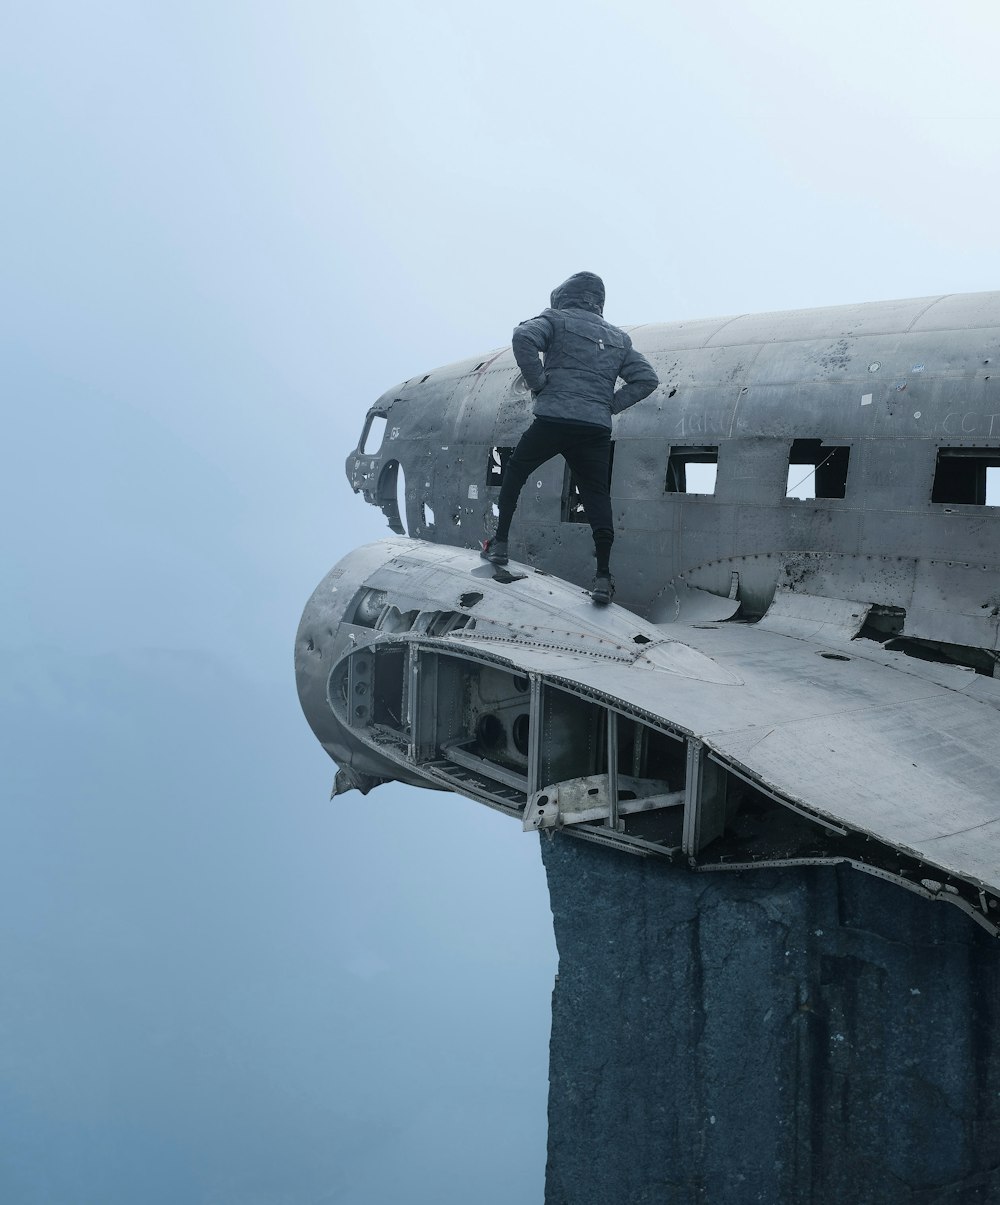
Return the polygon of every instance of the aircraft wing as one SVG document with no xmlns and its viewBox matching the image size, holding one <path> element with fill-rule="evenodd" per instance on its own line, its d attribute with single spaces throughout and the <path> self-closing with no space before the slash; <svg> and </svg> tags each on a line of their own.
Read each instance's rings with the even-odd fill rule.
<svg viewBox="0 0 1000 1205">
<path fill-rule="evenodd" d="M 306 610 L 299 640 L 315 646 L 300 658 L 300 682 L 318 674 L 328 685 L 323 704 L 349 733 L 337 748 L 356 742 L 388 776 L 451 789 L 519 817 L 526 829 L 555 828 L 643 854 L 685 859 L 693 869 L 721 871 L 793 863 L 847 862 L 930 896 L 956 902 L 994 933 L 1000 920 L 1000 751 L 995 740 L 1000 681 L 963 668 L 922 661 L 859 635 L 868 609 L 851 602 L 780 594 L 770 615 L 753 624 L 721 619 L 653 625 L 621 607 L 596 608 L 578 587 L 520 565 L 498 574 L 470 551 L 390 541 L 382 560 L 363 549 L 363 575 L 338 588 L 336 627 L 323 585 Z"/>
</svg>

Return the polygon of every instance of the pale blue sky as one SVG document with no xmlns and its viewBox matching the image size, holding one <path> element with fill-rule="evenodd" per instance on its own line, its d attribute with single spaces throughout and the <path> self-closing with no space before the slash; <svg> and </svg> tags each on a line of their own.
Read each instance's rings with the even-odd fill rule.
<svg viewBox="0 0 1000 1205">
<path fill-rule="evenodd" d="M 513 323 L 540 310 L 553 284 L 584 267 L 605 276 L 610 320 L 631 323 L 997 287 L 1000 100 L 994 77 L 1000 15 L 987 4 L 852 0 L 824 10 L 786 0 L 691 4 L 306 2 L 8 3 L 0 9 L 0 386 L 3 392 L 0 499 L 5 513 L 0 638 L 4 658 L 6 903 L 0 929 L 9 984 L 0 1036 L 0 1128 L 18 1135 L 16 1154 L 0 1157 L 0 1197 L 20 1203 L 160 1201 L 181 1205 L 541 1201 L 544 1151 L 547 1007 L 555 961 L 536 840 L 474 803 L 394 788 L 326 803 L 333 770 L 297 713 L 290 650 L 300 610 L 317 581 L 353 545 L 385 534 L 380 516 L 351 495 L 342 470 L 369 404 L 396 381 L 507 342 Z"/>
</svg>

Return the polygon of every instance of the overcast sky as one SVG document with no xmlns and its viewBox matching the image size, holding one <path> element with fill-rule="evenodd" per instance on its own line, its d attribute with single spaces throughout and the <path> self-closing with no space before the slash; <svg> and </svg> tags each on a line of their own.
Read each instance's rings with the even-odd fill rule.
<svg viewBox="0 0 1000 1205">
<path fill-rule="evenodd" d="M 297 712 L 290 657 L 300 610 L 317 581 L 350 547 L 386 532 L 379 515 L 350 494 L 342 468 L 372 401 L 400 379 L 507 343 L 512 325 L 542 309 L 552 286 L 581 268 L 605 277 L 608 319 L 624 324 L 997 288 L 1000 222 L 999 10 L 987 3 L 851 0 L 826 8 L 785 1 L 423 3 L 7 0 L 0 8 L 0 358 L 3 539 L 0 645 L 4 657 L 6 897 L 0 935 L 9 976 L 0 1016 L 0 1132 L 18 1134 L 16 1151 L 0 1152 L 0 1197 L 27 1205 L 73 1201 L 285 1205 L 542 1201 L 548 999 L 555 962 L 537 841 L 476 804 L 391 787 L 326 803 L 333 770 Z"/>
</svg>

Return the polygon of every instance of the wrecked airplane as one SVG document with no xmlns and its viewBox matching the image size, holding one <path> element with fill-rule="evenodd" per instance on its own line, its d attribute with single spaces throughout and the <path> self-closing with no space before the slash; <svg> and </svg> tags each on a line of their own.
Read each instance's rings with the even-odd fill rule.
<svg viewBox="0 0 1000 1205">
<path fill-rule="evenodd" d="M 411 379 L 382 396 L 370 410 L 346 468 L 352 487 L 383 512 L 396 536 L 350 553 L 320 584 L 305 608 L 296 643 L 298 689 L 306 718 L 338 767 L 335 794 L 392 780 L 454 791 L 517 818 L 527 831 L 560 829 L 576 837 L 710 871 L 842 862 L 961 908 L 993 934 L 1000 932 L 1000 670 L 1000 393 L 991 378 L 1000 349 L 1000 292 L 633 327 L 633 344 L 655 365 L 661 384 L 649 398 L 615 419 L 611 480 L 619 604 L 598 609 L 581 588 L 592 564 L 590 535 L 571 474 L 560 457 L 544 464 L 527 484 L 511 533 L 511 564 L 499 570 L 478 557 L 480 533 L 489 533 L 507 457 L 529 420 L 530 398 L 508 348 Z"/>
</svg>

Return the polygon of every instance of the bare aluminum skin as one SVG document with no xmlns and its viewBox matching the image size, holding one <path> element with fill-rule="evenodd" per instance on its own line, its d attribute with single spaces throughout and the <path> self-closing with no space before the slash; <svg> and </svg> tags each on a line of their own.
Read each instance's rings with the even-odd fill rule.
<svg viewBox="0 0 1000 1205">
<path fill-rule="evenodd" d="M 1000 680 L 992 676 L 1000 643 L 1000 509 L 985 504 L 982 485 L 1000 454 L 1000 398 L 991 372 L 1000 354 L 1000 292 L 632 328 L 630 335 L 661 377 L 659 390 L 616 420 L 612 492 L 617 534 L 613 563 L 621 606 L 595 607 L 584 592 L 593 564 L 589 528 L 578 520 L 562 460 L 551 460 L 527 485 L 511 530 L 512 564 L 500 572 L 477 557 L 480 533 L 490 530 L 503 455 L 530 420 L 529 400 L 509 349 L 418 377 L 385 394 L 370 411 L 347 468 L 351 484 L 412 539 L 390 539 L 352 553 L 328 575 L 306 607 L 295 650 L 300 697 L 311 726 L 339 766 L 337 792 L 393 779 L 455 791 L 518 817 L 527 830 L 554 828 L 642 854 L 681 858 L 697 871 L 842 861 L 961 907 L 994 934 L 1000 923 Z M 787 498 L 789 460 L 816 447 L 818 494 L 826 459 L 847 469 L 829 497 Z M 667 467 L 692 456 L 718 459 L 714 494 L 679 493 Z M 406 478 L 405 515 L 396 504 L 399 465 Z M 370 429 L 382 417 L 385 437 L 373 450 Z"/>
</svg>

